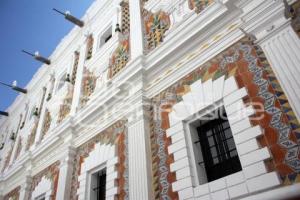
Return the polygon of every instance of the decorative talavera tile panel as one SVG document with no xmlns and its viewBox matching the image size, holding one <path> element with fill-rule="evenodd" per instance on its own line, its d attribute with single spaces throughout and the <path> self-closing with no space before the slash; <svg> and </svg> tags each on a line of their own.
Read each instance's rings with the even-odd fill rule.
<svg viewBox="0 0 300 200">
<path fill-rule="evenodd" d="M 92 57 L 93 49 L 94 40 L 93 35 L 89 35 L 87 39 L 87 49 L 86 56 L 86 60 L 88 60 Z"/>
<path fill-rule="evenodd" d="M 270 151 L 273 159 L 267 163 L 268 170 L 278 172 L 284 184 L 291 184 L 296 182 L 300 182 L 300 163 L 299 156 L 300 126 L 290 106 L 284 93 L 262 51 L 259 47 L 244 39 L 243 39 L 183 78 L 175 84 L 159 94 L 152 99 L 154 108 L 151 127 L 152 133 L 152 147 L 154 183 L 155 191 L 159 194 L 158 198 L 169 199 L 173 199 L 177 197 L 172 191 L 171 185 L 176 179 L 175 174 L 170 171 L 170 166 L 174 161 L 174 157 L 168 154 L 167 149 L 171 142 L 171 138 L 166 137 L 166 130 L 170 128 L 169 119 L 169 114 L 172 110 L 173 105 L 183 100 L 183 96 L 191 90 L 190 85 L 199 80 L 205 82 L 209 80 L 213 81 L 223 76 L 227 79 L 230 77 L 234 77 L 240 88 L 244 87 L 248 94 L 247 98 L 242 100 L 247 105 L 253 105 L 256 111 L 255 115 L 251 121 L 251 126 L 260 126 L 264 133 L 259 139 L 260 147 L 267 147 Z M 260 112 L 255 105 L 262 105 Z M 254 120 L 256 116 L 259 120 Z"/>
<path fill-rule="evenodd" d="M 20 154 L 22 149 L 22 137 L 20 136 L 17 144 L 17 148 L 14 156 L 14 160 L 16 160 Z"/>
<path fill-rule="evenodd" d="M 129 199 L 129 192 L 128 169 L 128 160 L 127 137 L 127 126 L 126 128 L 127 121 L 123 120 L 115 123 L 115 124 L 103 131 L 87 142 L 79 147 L 76 154 L 74 164 L 74 169 L 72 175 L 72 180 L 70 200 L 74 200 L 78 199 L 78 190 L 80 186 L 79 177 L 83 171 L 89 161 L 88 160 L 90 154 L 95 154 L 95 148 L 99 149 L 103 149 L 113 147 L 115 150 L 115 155 L 113 159 L 109 159 L 109 166 L 115 166 L 115 172 L 118 178 L 115 178 L 116 186 L 115 188 L 110 188 L 112 189 L 108 192 L 112 192 L 113 194 L 112 198 L 117 196 L 118 199 Z M 117 192 L 116 194 L 113 192 Z M 106 194 L 112 194 L 108 193 Z"/>
<path fill-rule="evenodd" d="M 293 11 L 291 18 L 292 16 L 292 27 L 293 27 L 295 31 L 298 35 L 300 38 L 300 0 L 299 0 L 295 2 L 292 6 L 294 13 Z"/>
<path fill-rule="evenodd" d="M 113 53 L 109 61 L 109 78 L 113 77 L 126 66 L 130 58 L 130 39 L 129 41 L 130 35 L 130 16 L 129 3 L 125 1 L 120 2 L 121 10 L 121 31 L 122 31 L 119 35 L 119 44 L 117 48 Z"/>
<path fill-rule="evenodd" d="M 51 191 L 51 195 L 49 195 L 51 200 L 55 200 L 56 198 L 57 188 L 58 184 L 59 172 L 59 168 L 60 162 L 58 161 L 51 165 L 34 176 L 33 176 L 29 194 L 29 199 L 33 198 L 32 197 L 32 195 L 36 188 L 39 184 L 41 181 L 46 179 L 51 182 L 51 186 L 52 190 Z"/>
<path fill-rule="evenodd" d="M 66 84 L 70 84 L 70 88 L 69 86 L 68 91 L 64 99 L 63 100 L 62 104 L 60 106 L 58 117 L 57 123 L 59 123 L 63 121 L 69 114 L 71 109 L 71 107 L 73 96 L 73 85 L 72 85 L 69 83 L 64 83 Z"/>
<path fill-rule="evenodd" d="M 41 134 L 42 134 L 41 136 L 41 140 L 43 139 L 49 130 L 51 125 L 52 119 L 50 112 L 51 111 L 46 110 L 43 124 Z"/>
<path fill-rule="evenodd" d="M 38 121 L 37 119 L 34 123 L 30 133 L 27 138 L 26 148 L 26 152 L 34 143 L 35 139 L 38 125 Z"/>
<path fill-rule="evenodd" d="M 84 68 L 82 84 L 82 89 L 81 93 L 80 102 L 81 106 L 84 106 L 89 100 L 89 98 L 93 93 L 96 87 L 97 79 L 93 72 L 89 71 L 90 70 L 85 67 Z"/>
<path fill-rule="evenodd" d="M 121 34 L 120 36 L 120 40 L 119 44 L 117 48 L 114 52 L 109 62 L 109 70 L 110 68 L 109 74 L 109 78 L 111 78 L 114 76 L 125 67 L 129 60 L 130 56 L 129 47 L 130 49 L 129 42 L 129 35 L 128 33 L 126 34 Z"/>
<path fill-rule="evenodd" d="M 144 29 L 145 49 L 146 53 L 150 52 L 151 51 L 157 47 L 158 45 L 162 43 L 166 32 L 170 27 L 171 23 L 170 22 L 170 18 L 168 14 L 162 11 L 160 11 L 156 13 L 151 13 L 151 12 L 144 9 L 143 11 L 144 25 Z"/>
<path fill-rule="evenodd" d="M 13 144 L 10 149 L 7 153 L 5 157 L 5 158 L 2 170 L 1 169 L 2 173 L 8 168 L 9 164 L 12 154 L 13 148 Z"/>
<path fill-rule="evenodd" d="M 196 13 L 200 13 L 201 12 L 207 7 L 215 1 L 213 0 L 188 0 L 190 9 L 195 10 Z"/>
<path fill-rule="evenodd" d="M 20 190 L 21 187 L 19 186 L 17 187 L 5 195 L 4 196 L 3 200 L 19 200 Z"/>
</svg>

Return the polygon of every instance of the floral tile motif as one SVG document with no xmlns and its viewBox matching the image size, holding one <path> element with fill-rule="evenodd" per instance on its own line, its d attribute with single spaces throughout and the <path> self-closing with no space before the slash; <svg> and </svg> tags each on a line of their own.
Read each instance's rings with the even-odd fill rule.
<svg viewBox="0 0 300 200">
<path fill-rule="evenodd" d="M 1 171 L 2 173 L 8 168 L 9 164 L 12 154 L 13 148 L 13 144 L 10 149 L 7 153 L 5 159 L 2 170 Z"/>
<path fill-rule="evenodd" d="M 89 101 L 89 97 L 93 94 L 96 87 L 97 78 L 94 74 L 94 73 L 90 71 L 90 70 L 85 67 L 84 68 L 82 84 L 82 89 L 81 93 L 80 102 L 81 106 L 84 106 Z"/>
<path fill-rule="evenodd" d="M 181 79 L 176 83 L 153 98 L 152 102 L 155 109 L 152 114 L 151 133 L 153 164 L 154 184 L 157 198 L 169 199 L 173 199 L 176 194 L 172 193 L 171 185 L 176 176 L 170 172 L 170 165 L 173 161 L 172 157 L 168 155 L 167 149 L 170 142 L 166 135 L 166 131 L 169 127 L 168 114 L 172 109 L 172 105 L 182 100 L 182 96 L 189 91 L 189 85 L 200 79 L 204 82 L 211 78 L 214 80 L 223 75 L 227 77 L 234 76 L 237 82 L 240 87 L 246 87 L 248 94 L 248 98 L 244 100 L 249 104 L 262 103 L 263 111 L 257 111 L 255 116 L 260 117 L 260 120 L 251 120 L 253 125 L 259 124 L 265 131 L 264 137 L 258 139 L 262 146 L 267 146 L 270 150 L 273 156 L 273 160 L 268 165 L 272 170 L 276 170 L 280 175 L 285 184 L 291 184 L 295 182 L 300 182 L 299 174 L 300 170 L 300 156 L 299 123 L 296 118 L 278 81 L 260 47 L 255 45 L 250 41 L 243 39 Z"/>
<path fill-rule="evenodd" d="M 46 110 L 45 115 L 45 116 L 41 132 L 42 136 L 41 134 L 41 140 L 43 139 L 49 130 L 51 125 L 52 119 L 50 111 Z"/>
<path fill-rule="evenodd" d="M 57 189 L 58 183 L 59 173 L 59 169 L 60 161 L 56 161 L 56 162 L 46 168 L 37 174 L 32 177 L 32 181 L 29 194 L 29 199 L 31 199 L 31 197 L 32 193 L 38 184 L 39 184 L 43 177 L 51 181 L 53 190 L 52 189 L 51 200 L 55 200 L 56 198 Z"/>
<path fill-rule="evenodd" d="M 22 149 L 22 137 L 20 136 L 17 144 L 17 148 L 14 156 L 14 160 L 16 160 L 20 154 Z"/>
<path fill-rule="evenodd" d="M 123 1 L 120 3 L 121 9 L 121 23 L 122 21 L 121 28 L 122 33 L 119 33 L 120 38 L 119 39 L 119 44 L 117 48 L 113 53 L 109 61 L 109 78 L 112 78 L 120 71 L 126 66 L 130 58 L 130 42 L 129 38 L 130 34 L 130 15 L 129 4 L 127 1 Z"/>
<path fill-rule="evenodd" d="M 20 189 L 21 187 L 19 186 L 17 187 L 5 195 L 4 196 L 3 200 L 19 200 L 20 193 Z"/>
<path fill-rule="evenodd" d="M 118 150 L 117 150 L 119 158 L 119 162 L 117 166 L 119 174 L 118 184 L 119 190 L 118 199 L 123 200 L 129 200 L 129 191 L 128 168 L 128 152 L 127 145 L 128 147 L 127 138 L 127 126 L 126 128 L 127 120 L 122 120 L 117 122 L 91 139 L 87 142 L 79 147 L 78 146 L 77 152 L 75 156 L 74 163 L 74 167 L 72 175 L 71 191 L 70 198 L 72 200 L 78 199 L 77 192 L 78 187 L 79 189 L 79 184 L 78 177 L 80 174 L 81 166 L 85 159 L 94 148 L 96 143 L 107 144 L 115 144 Z"/>
<path fill-rule="evenodd" d="M 211 0 L 190 0 L 188 1 L 189 3 L 189 8 L 192 10 L 196 10 L 194 11 L 198 14 L 201 12 L 207 7 L 215 1 Z"/>
<path fill-rule="evenodd" d="M 86 60 L 87 60 L 91 59 L 93 51 L 93 47 L 94 41 L 93 35 L 89 35 L 87 39 L 87 45 Z"/>
<path fill-rule="evenodd" d="M 38 121 L 37 121 L 35 122 L 34 123 L 34 124 L 29 135 L 28 136 L 26 146 L 26 152 L 34 143 L 35 139 L 38 125 Z"/>
<path fill-rule="evenodd" d="M 71 110 L 71 106 L 73 97 L 73 87 L 72 89 L 68 91 L 68 92 L 63 100 L 62 104 L 60 106 L 58 117 L 57 123 L 59 124 L 60 123 L 68 116 Z"/>
<path fill-rule="evenodd" d="M 160 11 L 156 13 L 151 13 L 151 12 L 144 9 L 143 12 L 145 37 L 144 35 L 145 41 L 145 48 L 146 52 L 144 53 L 147 53 L 151 51 L 157 47 L 158 45 L 162 43 L 165 36 L 166 31 L 169 29 L 171 24 L 169 15 L 166 12 Z"/>
<path fill-rule="evenodd" d="M 74 62 L 72 72 L 71 82 L 74 86 L 75 84 L 75 83 L 77 75 L 77 71 L 79 62 L 80 54 L 78 51 L 75 51 L 74 54 Z"/>
<path fill-rule="evenodd" d="M 120 71 L 125 67 L 129 60 L 130 56 L 129 47 L 130 49 L 129 40 L 129 34 L 124 34 L 120 35 L 120 40 L 119 45 L 115 51 L 110 59 L 109 68 L 110 69 L 109 73 L 109 77 L 111 78 L 113 77 Z"/>
</svg>

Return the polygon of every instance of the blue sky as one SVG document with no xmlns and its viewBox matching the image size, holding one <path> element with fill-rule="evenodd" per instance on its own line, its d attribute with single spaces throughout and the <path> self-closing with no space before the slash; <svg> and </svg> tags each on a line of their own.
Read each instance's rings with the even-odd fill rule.
<svg viewBox="0 0 300 200">
<path fill-rule="evenodd" d="M 46 57 L 50 55 L 63 37 L 71 30 L 74 25 L 67 21 L 60 15 L 51 10 L 53 7 L 63 11 L 70 10 L 72 15 L 79 17 L 83 16 L 85 12 L 94 0 L 0 0 L 0 58 L 1 62 L 0 67 L 0 81 L 10 83 L 16 79 L 18 82 L 18 86 L 24 87 L 30 80 L 41 64 L 30 57 L 22 53 L 21 50 L 24 49 L 33 52 L 37 50 Z M 0 86 L 0 110 L 5 110 L 14 100 L 18 94 L 17 92 L 3 86 Z"/>
</svg>

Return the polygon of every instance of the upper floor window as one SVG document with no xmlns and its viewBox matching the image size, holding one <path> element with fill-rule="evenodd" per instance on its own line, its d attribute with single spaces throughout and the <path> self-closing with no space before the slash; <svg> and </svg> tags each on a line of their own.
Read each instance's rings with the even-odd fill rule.
<svg viewBox="0 0 300 200">
<path fill-rule="evenodd" d="M 227 117 L 225 111 L 218 110 L 212 115 L 208 115 L 213 118 L 206 120 L 199 120 L 194 123 L 194 130 L 192 138 L 194 147 L 193 148 L 199 180 L 200 178 L 199 183 L 210 182 L 242 170 L 236 147 Z M 202 180 L 206 177 L 207 180 Z"/>
<path fill-rule="evenodd" d="M 90 59 L 92 56 L 93 50 L 93 46 L 94 40 L 92 35 L 89 35 L 87 39 L 87 45 L 86 56 L 86 60 Z"/>
<path fill-rule="evenodd" d="M 110 26 L 104 33 L 100 35 L 99 44 L 98 48 L 100 48 L 112 38 L 112 27 Z"/>
<path fill-rule="evenodd" d="M 106 190 L 106 169 L 103 169 L 91 175 L 91 200 L 105 200 Z"/>
<path fill-rule="evenodd" d="M 45 200 L 45 194 L 41 195 L 35 198 L 35 200 Z"/>
<path fill-rule="evenodd" d="M 67 75 L 66 73 L 62 73 L 64 74 L 62 75 L 61 76 L 58 81 L 60 82 L 58 82 L 57 91 L 58 91 L 64 86 Z"/>
</svg>

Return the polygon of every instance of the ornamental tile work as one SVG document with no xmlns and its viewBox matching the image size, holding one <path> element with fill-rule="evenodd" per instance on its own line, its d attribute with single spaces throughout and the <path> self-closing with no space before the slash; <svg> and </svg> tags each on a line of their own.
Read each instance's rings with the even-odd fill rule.
<svg viewBox="0 0 300 200">
<path fill-rule="evenodd" d="M 19 186 L 17 187 L 8 193 L 4 196 L 3 200 L 19 200 L 20 192 L 21 187 Z"/>
<path fill-rule="evenodd" d="M 59 124 L 60 123 L 68 116 L 71 110 L 71 107 L 73 95 L 73 88 L 71 90 L 70 89 L 66 95 L 66 96 L 63 100 L 63 102 L 60 106 L 58 117 L 57 123 Z M 66 84 L 68 84 L 67 82 Z"/>
<path fill-rule="evenodd" d="M 120 3 L 121 9 L 121 29 L 122 33 L 124 33 L 125 34 L 130 32 L 130 16 L 129 3 L 125 1 L 123 1 Z"/>
<path fill-rule="evenodd" d="M 97 78 L 94 74 L 94 73 L 90 71 L 90 70 L 86 68 L 88 67 L 84 67 L 83 77 L 82 84 L 82 91 L 80 99 L 80 103 L 82 107 L 83 106 L 89 101 L 89 98 L 93 93 L 96 87 Z"/>
<path fill-rule="evenodd" d="M 74 86 L 75 84 L 75 83 L 77 75 L 77 71 L 79 62 L 80 54 L 79 52 L 75 51 L 74 54 L 74 62 L 72 71 L 71 82 Z"/>
<path fill-rule="evenodd" d="M 130 18 L 129 7 L 129 3 L 125 1 L 122 1 L 120 5 L 121 5 L 121 9 L 122 15 L 121 13 L 122 18 L 121 20 L 122 22 L 121 27 L 122 33 L 120 33 L 119 44 L 117 48 L 113 53 L 109 61 L 109 78 L 113 77 L 126 66 L 130 58 L 130 47 L 129 43 L 130 43 L 129 39 L 130 33 Z"/>
<path fill-rule="evenodd" d="M 83 163 L 85 158 L 89 156 L 89 154 L 94 148 L 95 144 L 99 143 L 104 144 L 114 144 L 117 146 L 117 150 L 119 159 L 118 167 L 117 171 L 119 172 L 118 184 L 118 200 L 129 200 L 129 191 L 128 168 L 128 153 L 127 144 L 128 146 L 127 137 L 127 120 L 120 120 L 88 141 L 79 147 L 78 148 L 75 156 L 74 163 L 74 167 L 72 175 L 72 181 L 70 199 L 73 200 L 78 200 L 77 191 L 79 187 L 79 183 L 78 178 L 80 174 L 81 170 L 81 166 Z"/>
<path fill-rule="evenodd" d="M 28 136 L 26 146 L 26 152 L 34 143 L 35 139 L 38 125 L 38 121 L 36 121 L 33 126 L 29 135 Z"/>
<path fill-rule="evenodd" d="M 94 39 L 92 35 L 89 35 L 87 38 L 87 45 L 86 56 L 86 60 L 88 60 L 92 57 L 93 49 Z"/>
<path fill-rule="evenodd" d="M 52 120 L 51 113 L 47 110 L 46 109 L 45 116 L 41 132 L 41 140 L 43 139 L 49 130 L 51 125 Z"/>
<path fill-rule="evenodd" d="M 190 0 L 188 1 L 189 7 L 190 9 L 195 11 L 198 14 L 203 11 L 203 10 L 214 2 L 213 0 Z"/>
<path fill-rule="evenodd" d="M 114 76 L 125 67 L 128 62 L 130 57 L 129 50 L 129 35 L 121 35 L 120 42 L 119 46 L 117 48 L 111 57 L 109 66 L 110 72 L 109 77 L 111 78 Z"/>
<path fill-rule="evenodd" d="M 298 35 L 300 38 L 300 0 L 296 1 L 292 6 L 293 10 L 292 16 L 291 16 L 292 18 L 292 22 L 291 20 L 292 26 L 293 27 L 295 31 Z"/>
<path fill-rule="evenodd" d="M 2 173 L 8 168 L 9 164 L 12 154 L 13 148 L 13 144 L 10 149 L 7 153 L 5 159 L 3 167 L 1 171 Z"/>
<path fill-rule="evenodd" d="M 14 160 L 16 160 L 20 154 L 22 149 L 22 138 L 20 135 L 18 142 L 16 151 L 14 156 Z"/>
<path fill-rule="evenodd" d="M 169 29 L 171 24 L 169 15 L 166 12 L 160 11 L 156 13 L 151 13 L 151 12 L 144 9 L 143 11 L 144 25 L 144 31 L 145 37 L 144 35 L 145 41 L 145 53 L 149 53 L 151 50 L 155 49 L 158 45 L 162 43 L 165 36 L 166 31 Z"/>
<path fill-rule="evenodd" d="M 57 189 L 59 174 L 59 169 L 60 161 L 57 161 L 51 165 L 40 172 L 34 176 L 33 176 L 29 194 L 29 199 L 31 199 L 32 193 L 38 184 L 39 184 L 43 177 L 51 181 L 52 185 L 52 193 L 50 198 L 51 200 L 55 200 L 56 198 Z"/>
<path fill-rule="evenodd" d="M 190 90 L 189 85 L 200 79 L 204 82 L 211 78 L 214 80 L 225 74 L 226 79 L 231 76 L 235 77 L 240 87 L 246 87 L 249 96 L 245 99 L 245 103 L 252 104 L 257 111 L 251 122 L 253 126 L 259 124 L 264 130 L 264 135 L 258 140 L 262 147 L 267 146 L 271 151 L 273 158 L 268 164 L 269 171 L 277 170 L 282 179 L 284 184 L 292 184 L 300 181 L 300 126 L 289 104 L 285 95 L 276 78 L 261 49 L 250 41 L 243 39 L 220 54 L 198 68 L 176 83 L 153 98 L 152 100 L 154 108 L 152 116 L 151 131 L 154 182 L 155 190 L 157 199 L 172 199 L 176 198 L 176 194 L 172 193 L 171 185 L 175 179 L 175 174 L 170 173 L 170 165 L 173 161 L 173 157 L 168 155 L 167 148 L 170 143 L 165 131 L 169 128 L 169 123 L 168 114 L 172 109 L 172 105 L 182 100 L 182 96 Z M 259 110 L 258 103 L 263 106 L 263 110 Z"/>
</svg>

